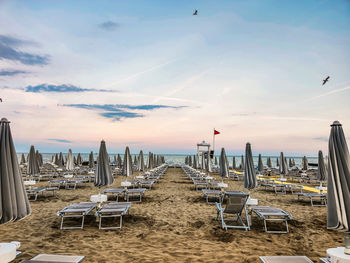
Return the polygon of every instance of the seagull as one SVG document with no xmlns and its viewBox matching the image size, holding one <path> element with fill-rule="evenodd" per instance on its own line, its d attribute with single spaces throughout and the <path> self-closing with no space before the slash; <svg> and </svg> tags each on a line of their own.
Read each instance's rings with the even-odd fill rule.
<svg viewBox="0 0 350 263">
<path fill-rule="evenodd" d="M 323 84 L 322 85 L 326 84 L 326 82 L 328 82 L 330 77 L 328 75 L 327 78 L 323 80 Z"/>
<path fill-rule="evenodd" d="M 0 98 L 0 102 L 2 102 L 2 98 Z"/>
<path fill-rule="evenodd" d="M 198 10 L 195 10 L 193 14 L 193 15 L 197 15 L 198 14 Z"/>
</svg>

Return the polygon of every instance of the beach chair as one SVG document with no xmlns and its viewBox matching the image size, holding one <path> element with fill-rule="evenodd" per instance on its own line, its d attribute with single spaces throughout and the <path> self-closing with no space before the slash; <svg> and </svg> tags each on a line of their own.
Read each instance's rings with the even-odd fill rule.
<svg viewBox="0 0 350 263">
<path fill-rule="evenodd" d="M 243 229 L 246 231 L 250 230 L 250 225 L 248 217 L 247 209 L 246 204 L 249 197 L 249 194 L 241 193 L 236 193 L 238 194 L 231 195 L 229 196 L 225 206 L 224 208 L 222 203 L 216 203 L 217 207 L 217 220 L 219 216 L 222 224 L 222 228 L 226 230 L 229 228 L 234 228 Z M 244 211 L 245 213 L 247 225 L 243 222 L 242 215 Z M 238 223 L 238 221 L 242 224 L 240 225 L 235 225 L 229 224 L 227 223 L 232 221 Z M 235 220 L 234 221 L 231 217 L 234 216 Z"/>
<path fill-rule="evenodd" d="M 99 219 L 99 229 L 121 229 L 122 227 L 122 216 L 128 214 L 129 212 L 129 208 L 131 207 L 131 203 L 129 202 L 121 203 L 115 202 L 113 203 L 109 203 L 105 205 L 96 212 L 96 215 Z M 115 226 L 103 227 L 102 224 L 102 219 L 105 218 L 116 218 L 119 217 L 119 226 Z"/>
<path fill-rule="evenodd" d="M 27 189 L 26 191 L 29 201 L 36 201 L 38 197 L 39 194 L 41 193 L 42 196 L 47 197 L 49 197 L 44 193 L 47 192 L 52 192 L 52 195 L 50 196 L 54 197 L 55 195 L 55 191 L 60 189 L 57 188 L 59 187 L 42 187 L 40 188 L 35 188 Z M 33 197 L 33 199 L 30 198 Z"/>
<path fill-rule="evenodd" d="M 89 214 L 97 207 L 97 203 L 89 202 L 80 202 L 82 203 L 78 203 L 70 205 L 66 207 L 57 213 L 58 216 L 61 216 L 61 222 L 60 229 L 83 229 L 84 225 L 85 216 Z M 63 226 L 65 217 L 66 218 L 80 218 L 82 219 L 81 224 L 80 226 L 66 227 Z"/>
<path fill-rule="evenodd" d="M 298 193 L 298 200 L 301 200 L 300 197 L 305 197 L 309 199 L 310 199 L 311 204 L 313 207 L 320 206 L 327 206 L 327 195 L 322 193 Z M 317 200 L 320 202 L 318 204 L 314 202 Z"/>
<path fill-rule="evenodd" d="M 279 208 L 272 207 L 268 206 L 254 206 L 256 207 L 251 207 L 251 211 L 256 214 L 259 218 L 260 219 L 264 221 L 264 229 L 266 233 L 288 233 L 289 231 L 288 226 L 288 222 L 287 221 L 293 217 L 290 214 Z M 286 228 L 286 230 L 282 231 L 274 231 L 268 230 L 267 225 L 267 221 L 274 222 L 281 222 L 285 224 Z"/>
<path fill-rule="evenodd" d="M 108 195 L 109 194 L 110 194 L 116 197 L 116 200 L 118 203 L 119 197 L 120 196 L 124 193 L 124 189 L 122 188 L 111 188 L 104 190 L 104 192 L 103 193 Z"/>
<path fill-rule="evenodd" d="M 261 256 L 259 258 L 262 263 L 314 263 L 308 257 L 304 256 Z"/>
<path fill-rule="evenodd" d="M 206 199 L 206 202 L 209 204 L 214 204 L 217 202 L 209 202 L 209 198 L 213 198 L 218 199 L 218 202 L 221 203 L 222 203 L 221 199 L 222 195 L 222 192 L 219 190 L 203 189 L 202 190 L 202 191 Z"/>
<path fill-rule="evenodd" d="M 128 203 L 130 200 L 131 199 L 135 201 L 132 202 L 140 202 L 142 201 L 142 197 L 147 189 L 145 188 L 139 188 L 135 189 L 127 189 L 125 192 L 125 196 Z M 136 199 L 133 197 L 139 197 L 135 200 L 133 199 Z"/>
<path fill-rule="evenodd" d="M 25 260 L 20 262 L 23 263 L 41 263 L 45 262 L 47 263 L 51 262 L 56 263 L 79 263 L 83 261 L 84 260 L 84 256 L 80 256 L 64 255 L 44 254 L 40 254 L 29 260 Z"/>
</svg>

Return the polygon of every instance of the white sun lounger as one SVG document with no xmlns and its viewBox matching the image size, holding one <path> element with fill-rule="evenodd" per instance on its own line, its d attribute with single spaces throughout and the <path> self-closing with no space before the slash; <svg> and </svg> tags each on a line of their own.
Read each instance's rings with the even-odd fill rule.
<svg viewBox="0 0 350 263">
<path fill-rule="evenodd" d="M 105 205 L 96 212 L 96 216 L 100 217 L 99 218 L 99 229 L 121 229 L 122 227 L 122 216 L 128 214 L 129 212 L 129 208 L 131 207 L 131 203 L 127 202 L 123 203 L 113 202 L 114 203 L 109 203 Z M 105 227 L 102 226 L 102 218 L 116 218 L 119 217 L 119 226 L 115 226 Z"/>
<path fill-rule="evenodd" d="M 22 263 L 33 263 L 38 262 L 38 263 L 42 262 L 46 262 L 63 263 L 79 263 L 83 261 L 84 260 L 84 256 L 78 256 L 64 255 L 44 254 L 40 254 L 29 260 L 22 261 Z"/>
<path fill-rule="evenodd" d="M 85 216 L 89 214 L 97 207 L 97 203 L 91 202 L 80 202 L 82 203 L 78 203 L 70 205 L 66 207 L 57 213 L 58 216 L 61 216 L 61 222 L 60 229 L 83 229 L 84 225 Z M 65 217 L 66 218 L 81 218 L 82 220 L 81 224 L 80 226 L 68 227 L 64 227 L 63 225 Z"/>
<path fill-rule="evenodd" d="M 264 228 L 265 232 L 270 233 L 288 233 L 289 231 L 288 227 L 288 223 L 287 221 L 293 217 L 290 214 L 279 208 L 272 207 L 266 206 L 254 206 L 256 207 L 251 207 L 251 211 L 255 213 L 259 218 L 260 219 L 264 221 Z M 282 222 L 286 225 L 286 230 L 284 231 L 274 231 L 268 230 L 267 225 L 267 221 L 274 222 Z"/>
<path fill-rule="evenodd" d="M 31 201 L 36 201 L 37 199 L 39 194 L 41 193 L 41 195 L 46 197 L 48 196 L 44 193 L 47 192 L 52 192 L 52 197 L 55 196 L 55 191 L 58 190 L 58 187 L 42 187 L 40 188 L 34 188 L 28 189 L 26 190 L 28 198 Z M 34 197 L 34 199 L 31 199 L 31 197 Z"/>
<path fill-rule="evenodd" d="M 202 191 L 206 199 L 206 202 L 209 204 L 214 204 L 217 202 L 209 202 L 209 198 L 214 198 L 218 199 L 218 202 L 221 203 L 223 202 L 221 200 L 222 196 L 222 192 L 219 190 L 206 189 L 202 189 Z"/>
<path fill-rule="evenodd" d="M 116 197 L 116 200 L 118 203 L 119 197 L 120 196 L 124 193 L 124 189 L 122 188 L 110 188 L 105 190 L 104 189 L 104 194 L 108 194 L 106 195 L 110 194 Z"/>
<path fill-rule="evenodd" d="M 264 263 L 314 263 L 308 257 L 304 256 L 262 256 L 260 257 L 259 257 L 261 262 Z"/>
<path fill-rule="evenodd" d="M 305 197 L 310 199 L 311 204 L 313 207 L 320 206 L 327 206 L 327 195 L 322 193 L 299 193 L 298 196 L 298 200 L 300 200 L 300 197 Z M 317 200 L 319 201 L 319 204 L 315 204 L 316 199 Z"/>
</svg>

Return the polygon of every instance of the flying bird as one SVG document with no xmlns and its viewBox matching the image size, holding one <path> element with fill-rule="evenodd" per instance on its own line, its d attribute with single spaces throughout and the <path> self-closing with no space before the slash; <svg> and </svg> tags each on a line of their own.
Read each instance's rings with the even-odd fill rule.
<svg viewBox="0 0 350 263">
<path fill-rule="evenodd" d="M 323 80 L 323 84 L 321 85 L 325 85 L 326 83 L 327 82 L 328 82 L 330 77 L 328 75 L 327 78 Z"/>
<path fill-rule="evenodd" d="M 198 14 L 198 10 L 195 10 L 193 14 L 193 15 L 197 15 Z"/>
<path fill-rule="evenodd" d="M 0 98 L 0 102 L 2 102 L 2 98 Z"/>
</svg>

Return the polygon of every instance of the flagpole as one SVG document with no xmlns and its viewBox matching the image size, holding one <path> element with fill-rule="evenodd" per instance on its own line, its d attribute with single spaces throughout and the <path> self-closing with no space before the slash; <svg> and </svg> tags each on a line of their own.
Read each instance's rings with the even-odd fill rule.
<svg viewBox="0 0 350 263">
<path fill-rule="evenodd" d="M 213 134 L 213 155 L 215 155 L 215 129 L 214 127 Z"/>
</svg>

